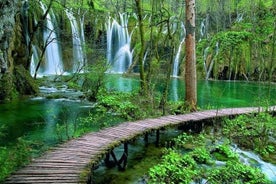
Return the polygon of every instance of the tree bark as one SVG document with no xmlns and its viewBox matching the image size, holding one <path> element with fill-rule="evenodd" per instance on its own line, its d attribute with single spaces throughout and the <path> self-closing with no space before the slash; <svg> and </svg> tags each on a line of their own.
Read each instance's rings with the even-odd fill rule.
<svg viewBox="0 0 276 184">
<path fill-rule="evenodd" d="M 145 95 L 149 92 L 148 91 L 146 81 L 144 69 L 143 59 L 144 55 L 145 45 L 144 36 L 144 32 L 142 16 L 142 11 L 141 4 L 140 0 L 135 0 L 137 11 L 138 20 L 138 24 L 140 35 L 140 39 L 141 45 L 139 53 L 139 60 L 138 58 L 139 68 L 140 75 L 141 93 Z"/>
<path fill-rule="evenodd" d="M 196 68 L 196 64 L 195 43 L 195 0 L 185 0 L 186 2 L 186 38 L 185 43 L 186 45 L 185 50 L 186 48 L 185 75 L 185 92 L 186 90 L 185 97 L 185 101 L 191 110 L 194 111 L 196 110 L 197 102 L 197 85 Z"/>
</svg>

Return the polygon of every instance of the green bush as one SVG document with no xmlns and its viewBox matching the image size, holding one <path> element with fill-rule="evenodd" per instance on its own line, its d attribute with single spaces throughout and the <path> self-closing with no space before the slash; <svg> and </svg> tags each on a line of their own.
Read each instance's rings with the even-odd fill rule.
<svg viewBox="0 0 276 184">
<path fill-rule="evenodd" d="M 229 141 L 221 145 L 214 145 L 204 139 L 204 136 L 195 136 L 184 134 L 175 139 L 177 144 L 182 145 L 189 143 L 195 143 L 193 151 L 183 150 L 184 146 L 180 147 L 178 146 L 166 150 L 160 163 L 149 170 L 148 175 L 148 183 L 184 183 L 199 182 L 206 179 L 205 183 L 216 184 L 225 183 L 223 184 L 233 183 L 240 184 L 244 183 L 255 184 L 267 184 L 271 183 L 259 169 L 240 163 L 238 155 L 234 152 L 232 150 L 229 145 Z M 218 166 L 214 164 L 217 159 L 212 153 L 217 152 L 222 155 L 226 164 L 224 165 Z M 197 148 L 195 145 L 200 145 Z"/>
<path fill-rule="evenodd" d="M 196 168 L 195 170 L 196 163 L 190 155 L 184 155 L 184 156 L 175 151 L 171 150 L 169 150 L 168 154 L 163 157 L 162 162 L 162 163 L 157 165 L 150 169 L 149 174 L 149 178 L 148 183 L 164 184 L 169 183 L 190 183 L 196 175 L 197 173 Z"/>
<path fill-rule="evenodd" d="M 5 178 L 9 176 L 13 171 L 17 169 L 21 166 L 26 164 L 30 161 L 32 153 L 31 143 L 27 141 L 22 138 L 18 138 L 17 142 L 14 146 L 10 147 L 0 147 L 0 183 L 5 180 Z"/>
<path fill-rule="evenodd" d="M 227 119 L 223 125 L 223 129 L 222 133 L 230 140 L 245 148 L 254 150 L 262 155 L 266 155 L 274 152 L 275 148 L 273 144 L 270 140 L 276 138 L 276 118 L 267 113 L 260 113 L 256 115 L 242 115 L 232 120 Z"/>
<path fill-rule="evenodd" d="M 95 63 L 88 68 L 87 67 L 88 72 L 86 72 L 84 76 L 84 80 L 82 86 L 82 91 L 84 91 L 88 100 L 92 101 L 96 101 L 96 98 L 100 89 L 104 87 L 104 79 L 105 73 L 107 69 L 105 62 L 101 61 L 99 61 Z"/>
<path fill-rule="evenodd" d="M 97 97 L 97 102 L 96 109 L 99 109 L 103 111 L 113 113 L 113 114 L 121 117 L 127 120 L 139 119 L 142 118 L 142 114 L 143 114 L 139 105 L 139 103 L 135 103 L 135 98 L 137 98 L 136 94 L 134 93 L 117 92 L 113 91 L 111 92 L 107 92 L 102 90 Z"/>
<path fill-rule="evenodd" d="M 208 183 L 217 184 L 222 184 L 220 183 L 228 184 L 233 183 L 240 184 L 244 183 L 253 184 L 267 184 L 271 183 L 259 169 L 250 167 L 250 166 L 242 164 L 236 160 L 235 161 L 231 160 L 233 161 L 228 161 L 225 166 L 216 168 L 210 169 L 208 175 Z"/>
</svg>

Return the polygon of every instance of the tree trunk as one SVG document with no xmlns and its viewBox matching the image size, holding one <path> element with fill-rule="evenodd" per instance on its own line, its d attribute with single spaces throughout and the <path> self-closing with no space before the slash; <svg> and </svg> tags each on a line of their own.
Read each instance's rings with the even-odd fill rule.
<svg viewBox="0 0 276 184">
<path fill-rule="evenodd" d="M 197 101 L 197 87 L 196 68 L 196 64 L 195 43 L 195 0 L 185 0 L 186 2 L 186 42 L 185 40 L 186 48 L 185 46 L 186 52 L 185 73 L 185 89 L 186 93 L 185 96 L 185 100 L 187 104 L 192 111 L 196 111 Z"/>
<path fill-rule="evenodd" d="M 148 93 L 146 81 L 145 75 L 144 68 L 143 60 L 145 47 L 144 40 L 144 31 L 143 26 L 142 13 L 141 4 L 140 0 L 135 0 L 137 10 L 138 22 L 139 30 L 140 34 L 140 38 L 141 46 L 140 48 L 138 61 L 139 65 L 140 79 L 141 89 L 141 93 L 145 95 Z"/>
</svg>

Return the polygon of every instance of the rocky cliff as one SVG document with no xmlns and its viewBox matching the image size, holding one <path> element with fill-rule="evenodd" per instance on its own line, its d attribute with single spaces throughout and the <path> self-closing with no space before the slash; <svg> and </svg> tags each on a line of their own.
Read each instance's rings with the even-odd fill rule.
<svg viewBox="0 0 276 184">
<path fill-rule="evenodd" d="M 30 72 L 25 72 L 28 70 L 26 62 L 26 58 L 28 58 L 27 46 L 24 42 L 23 23 L 22 20 L 21 8 L 22 4 L 21 1 L 15 0 L 1 0 L 0 5 L 0 101 L 6 101 L 10 100 L 14 98 L 18 95 L 26 95 L 34 94 L 38 91 L 36 86 L 29 73 Z"/>
</svg>

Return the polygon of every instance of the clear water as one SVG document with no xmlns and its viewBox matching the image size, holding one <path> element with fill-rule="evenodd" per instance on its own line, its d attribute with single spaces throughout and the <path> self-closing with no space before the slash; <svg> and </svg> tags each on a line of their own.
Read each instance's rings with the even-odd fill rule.
<svg viewBox="0 0 276 184">
<path fill-rule="evenodd" d="M 32 140 L 45 142 L 45 143 L 50 145 L 56 143 L 57 139 L 56 124 L 59 123 L 72 123 L 79 117 L 87 115 L 89 111 L 90 104 L 78 101 L 72 101 L 64 99 L 58 99 L 58 100 L 42 98 L 35 98 L 31 99 L 27 99 L 7 104 L 0 104 L 0 128 L 2 125 L 2 131 L 4 132 L 5 136 L 0 137 L 0 146 L 4 146 L 15 141 L 19 137 L 24 136 L 28 136 Z"/>
<path fill-rule="evenodd" d="M 39 135 L 43 141 L 50 142 L 56 139 L 56 132 L 55 127 L 57 123 L 74 122 L 78 117 L 85 116 L 91 109 L 92 104 L 76 100 L 60 99 L 32 98 L 34 99 L 26 99 L 15 102 L 4 104 L 0 104 L 0 126 L 4 130 L 5 136 L 0 137 L 0 145 L 4 145 L 14 140 L 18 137 L 28 134 L 29 135 Z M 201 107 L 210 107 L 214 108 L 225 107 L 264 106 L 268 103 L 272 105 L 276 104 L 276 85 L 268 86 L 270 85 L 265 84 L 242 82 L 209 81 L 198 81 L 198 105 Z M 110 90 L 128 91 L 126 92 L 134 91 L 139 89 L 139 82 L 138 78 L 127 78 L 120 75 L 107 75 L 106 80 L 106 87 Z M 169 96 L 169 100 L 175 101 L 184 99 L 184 81 L 175 78 L 171 80 Z M 58 91 L 50 89 L 41 88 L 44 93 L 54 93 Z M 69 93 L 72 97 L 74 92 L 69 90 L 62 91 L 62 93 Z M 160 82 L 156 87 L 160 92 L 162 89 L 162 83 Z"/>
<path fill-rule="evenodd" d="M 209 107 L 217 108 L 222 107 L 238 107 L 255 106 L 276 105 L 276 85 L 274 84 L 270 86 L 264 83 L 250 82 L 234 81 L 236 82 L 224 81 L 210 81 L 200 80 L 197 85 L 198 95 L 197 94 L 198 102 L 198 106 L 204 108 L 208 106 Z M 139 89 L 139 78 L 129 78 L 123 77 L 119 75 L 108 75 L 106 84 L 107 88 L 111 90 L 128 91 L 134 91 Z M 184 81 L 178 78 L 172 78 L 170 85 L 169 97 L 168 97 L 170 101 L 184 101 L 184 96 L 185 88 Z M 160 92 L 162 91 L 164 82 L 160 80 L 156 85 L 157 90 Z"/>
<path fill-rule="evenodd" d="M 147 173 L 148 169 L 159 163 L 166 145 L 166 142 L 177 136 L 182 132 L 174 129 L 168 129 L 164 131 L 160 131 L 160 143 L 158 148 L 155 144 L 156 138 L 155 133 L 149 134 L 148 141 L 149 142 L 147 146 L 145 145 L 144 136 L 139 137 L 133 142 L 130 143 L 128 147 L 128 159 L 126 171 L 120 172 L 117 167 L 107 168 L 103 161 L 99 163 L 98 168 L 94 170 L 93 174 L 94 178 L 93 179 L 93 183 L 102 184 L 144 184 L 144 177 Z M 119 159 L 123 152 L 123 145 L 114 149 L 115 154 L 117 159 Z"/>
</svg>

